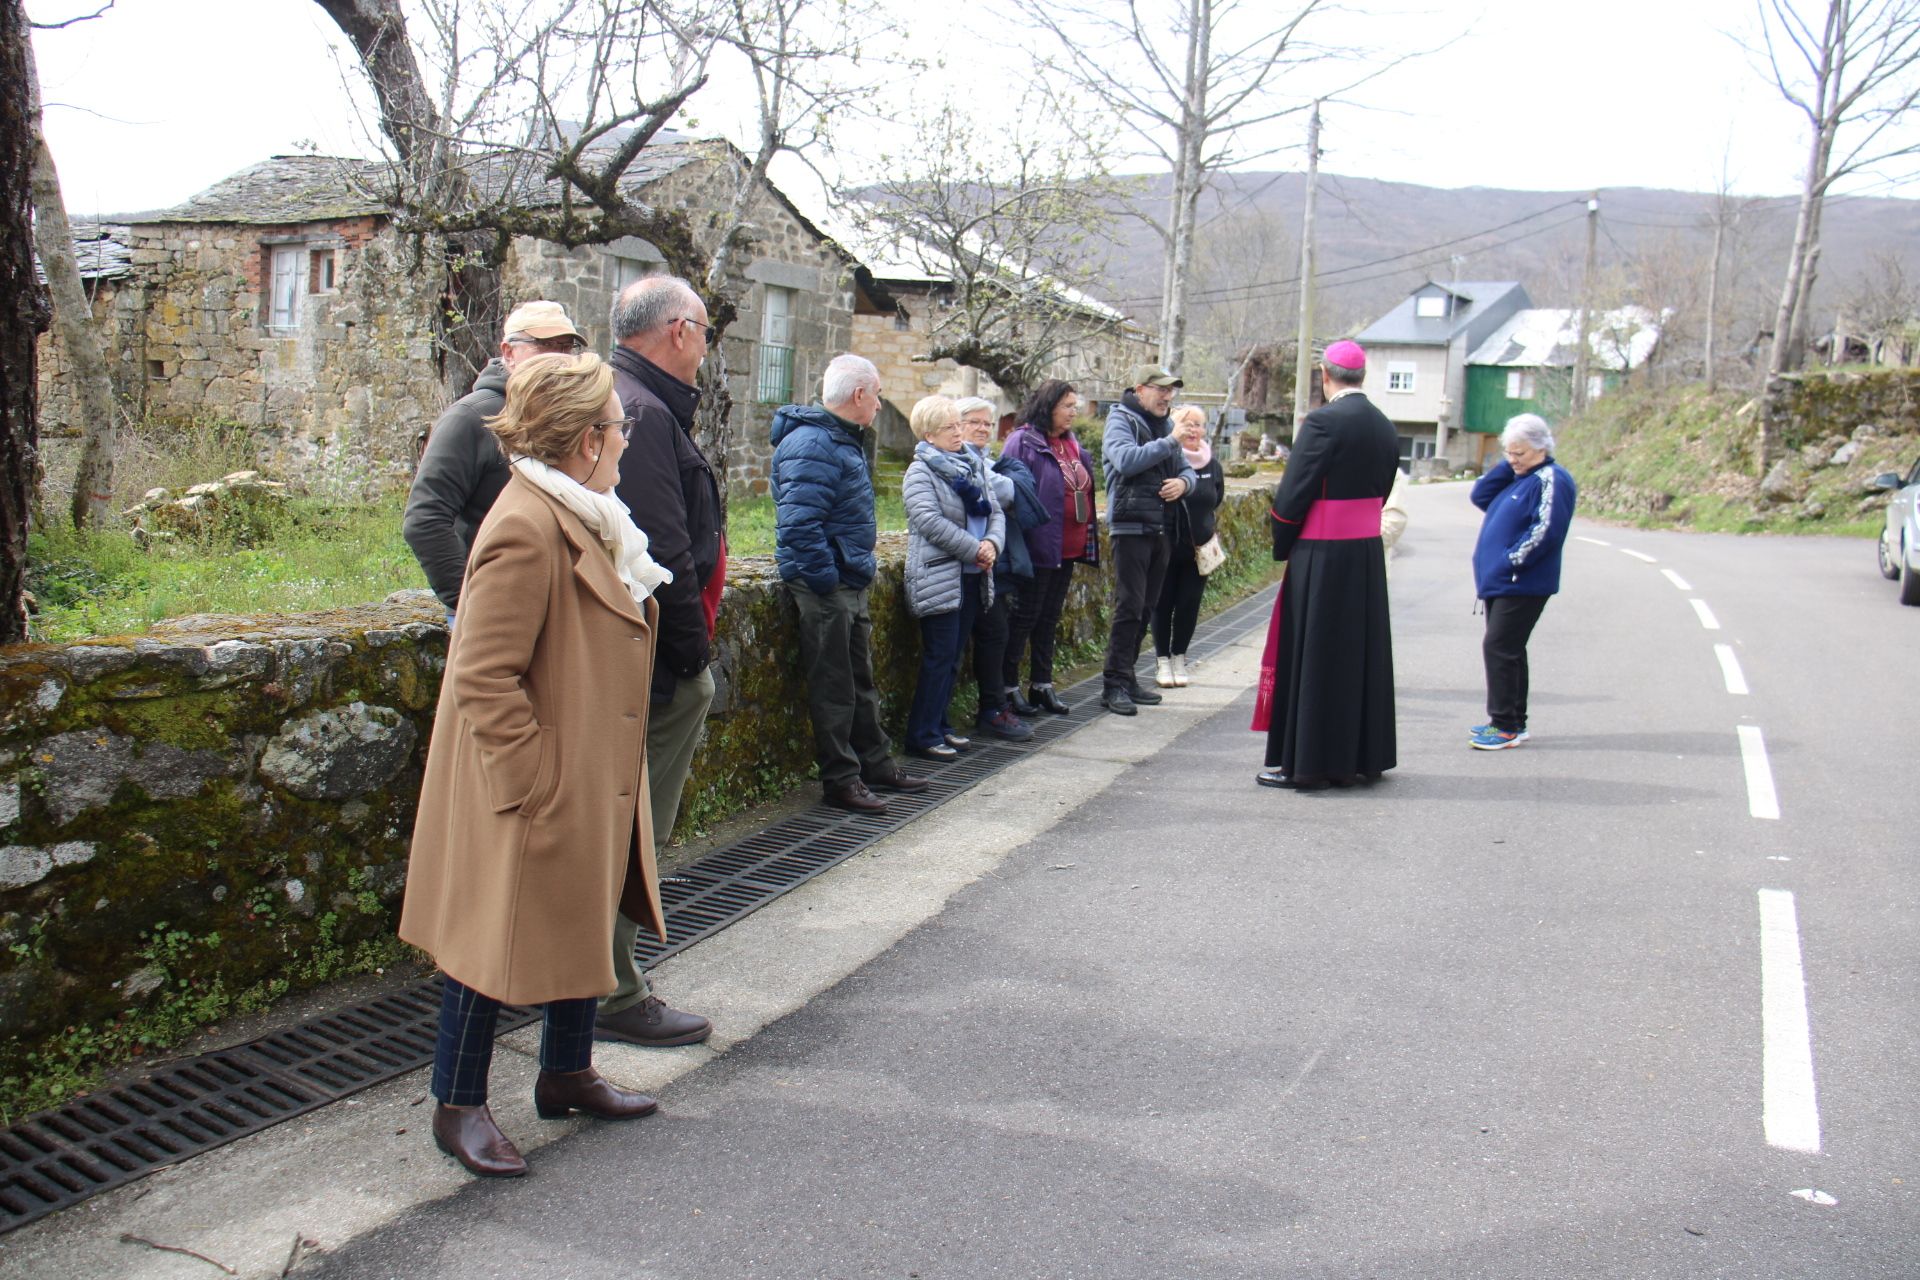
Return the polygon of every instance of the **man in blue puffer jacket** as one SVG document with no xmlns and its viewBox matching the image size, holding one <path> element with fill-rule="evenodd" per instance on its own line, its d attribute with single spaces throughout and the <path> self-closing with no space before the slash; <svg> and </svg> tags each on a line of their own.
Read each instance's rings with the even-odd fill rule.
<svg viewBox="0 0 1920 1280">
<path fill-rule="evenodd" d="M 1500 436 L 1505 458 L 1475 483 L 1470 498 L 1485 514 L 1473 557 L 1477 596 L 1485 603 L 1486 625 L 1482 649 L 1486 673 L 1488 723 L 1470 729 L 1470 744 L 1478 750 L 1501 750 L 1526 741 L 1529 673 L 1526 645 L 1548 599 L 1559 590 L 1562 551 L 1574 511 L 1577 490 L 1571 475 L 1551 457 L 1553 438 L 1549 425 L 1537 415 L 1523 414 L 1511 419 Z"/>
<path fill-rule="evenodd" d="M 904 792 L 925 789 L 926 781 L 905 774 L 891 756 L 891 744 L 883 729 L 871 661 L 871 622 L 866 595 L 876 570 L 874 494 L 867 450 L 867 431 L 879 411 L 881 382 L 875 365 L 861 357 L 845 353 L 831 360 L 823 378 L 821 406 L 786 405 L 776 412 L 772 426 L 772 490 L 776 506 L 776 566 L 798 613 L 803 669 L 826 803 L 858 812 L 885 812 L 887 805 L 869 786 Z"/>
</svg>

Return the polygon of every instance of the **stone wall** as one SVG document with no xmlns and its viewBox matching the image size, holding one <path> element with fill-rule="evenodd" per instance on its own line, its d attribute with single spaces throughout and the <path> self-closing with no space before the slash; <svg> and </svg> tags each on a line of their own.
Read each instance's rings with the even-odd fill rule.
<svg viewBox="0 0 1920 1280">
<path fill-rule="evenodd" d="M 406 592 L 384 604 L 284 619 L 188 618 L 164 625 L 146 637 L 0 650 L 0 1028 L 0 1078 L 17 1071 L 61 1029 L 106 1025 L 185 991 L 289 989 L 327 975 L 313 954 L 392 935 L 446 644 L 442 612 L 426 592 Z M 791 606 L 764 556 L 733 565 L 715 652 L 718 694 L 682 813 L 690 829 L 779 794 L 813 773 L 813 755 Z M 888 723 L 897 736 L 916 678 L 919 637 L 901 588 L 905 535 L 883 537 L 882 570 L 872 590 L 875 671 Z M 1106 638 L 1106 574 L 1078 572 L 1061 626 L 1063 662 L 1097 657 Z M 1255 577 L 1266 569 L 1265 493 L 1233 495 L 1219 522 L 1231 569 Z"/>
<path fill-rule="evenodd" d="M 1886 369 L 1867 372 L 1810 373 L 1776 378 L 1769 383 L 1757 406 L 1760 425 L 1756 472 L 1764 475 L 1786 456 L 1836 437 L 1858 439 L 1862 433 L 1888 436 L 1920 434 L 1920 369 Z"/>
</svg>

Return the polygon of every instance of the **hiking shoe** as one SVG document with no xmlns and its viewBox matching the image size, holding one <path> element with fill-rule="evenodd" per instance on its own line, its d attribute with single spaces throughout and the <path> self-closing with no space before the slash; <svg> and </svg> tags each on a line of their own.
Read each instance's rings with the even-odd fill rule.
<svg viewBox="0 0 1920 1280">
<path fill-rule="evenodd" d="M 1526 739 L 1525 731 L 1508 732 L 1489 727 L 1486 731 L 1473 737 L 1470 741 L 1471 748 L 1492 751 L 1517 747 Z"/>
<path fill-rule="evenodd" d="M 980 729 L 1002 740 L 1021 742 L 1032 740 L 1035 731 L 1008 708 L 1003 707 L 979 722 Z"/>
<path fill-rule="evenodd" d="M 1495 726 L 1490 723 L 1478 725 L 1469 728 L 1468 732 L 1471 739 L 1496 731 Z M 1517 737 L 1521 742 L 1526 740 L 1531 736 L 1527 730 L 1523 729 L 1518 731 Z"/>
</svg>

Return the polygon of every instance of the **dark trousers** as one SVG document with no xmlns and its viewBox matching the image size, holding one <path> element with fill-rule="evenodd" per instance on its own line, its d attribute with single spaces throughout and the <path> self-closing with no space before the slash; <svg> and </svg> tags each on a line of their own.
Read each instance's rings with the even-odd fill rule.
<svg viewBox="0 0 1920 1280">
<path fill-rule="evenodd" d="M 992 607 L 977 610 L 972 629 L 973 674 L 978 688 L 978 719 L 983 722 L 1006 704 L 1006 686 L 1003 679 L 1010 629 L 1010 616 L 1015 580 L 1010 575 L 1004 582 L 996 582 L 996 595 Z"/>
<path fill-rule="evenodd" d="M 462 1107 L 483 1105 L 487 1100 L 487 1087 L 500 1002 L 443 975 L 443 992 L 430 1091 L 443 1104 Z M 545 1004 L 539 1063 L 543 1071 L 572 1073 L 591 1067 L 592 1035 L 598 1002 L 595 997 L 551 1001 Z"/>
<path fill-rule="evenodd" d="M 1501 596 L 1485 601 L 1486 620 L 1483 649 L 1487 689 L 1487 710 L 1490 724 L 1504 732 L 1518 732 L 1526 728 L 1529 681 L 1527 642 L 1549 598 L 1542 596 Z"/>
<path fill-rule="evenodd" d="M 1170 542 L 1164 534 L 1117 535 L 1110 538 L 1113 583 L 1112 622 L 1102 681 L 1105 689 L 1133 688 L 1137 681 L 1135 670 L 1142 641 L 1147 632 L 1149 616 L 1159 597 L 1169 560 Z"/>
<path fill-rule="evenodd" d="M 1051 687 L 1057 630 L 1073 575 L 1074 562 L 1067 561 L 1054 568 L 1035 566 L 1033 579 L 1019 582 L 1010 613 L 1003 684 L 1010 689 L 1019 687 L 1019 663 L 1031 647 L 1030 685 Z"/>
<path fill-rule="evenodd" d="M 959 609 L 921 617 L 922 658 L 914 695 L 908 712 L 906 738 L 909 748 L 924 748 L 941 744 L 948 703 L 951 699 L 964 643 L 971 633 L 979 605 L 980 584 L 977 575 L 969 575 L 964 582 Z"/>
<path fill-rule="evenodd" d="M 892 747 L 881 725 L 880 700 L 874 683 L 871 655 L 871 624 L 866 590 L 841 587 L 824 597 L 799 583 L 784 584 L 797 609 L 803 679 L 806 685 L 821 779 L 826 786 L 839 786 L 884 768 Z"/>
<path fill-rule="evenodd" d="M 1193 635 L 1207 578 L 1199 572 L 1191 546 L 1172 550 L 1162 589 L 1152 615 L 1151 625 L 1156 655 L 1162 657 L 1186 654 Z"/>
</svg>

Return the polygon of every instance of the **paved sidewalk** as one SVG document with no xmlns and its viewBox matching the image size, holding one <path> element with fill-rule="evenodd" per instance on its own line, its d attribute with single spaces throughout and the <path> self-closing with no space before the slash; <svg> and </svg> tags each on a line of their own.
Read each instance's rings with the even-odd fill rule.
<svg viewBox="0 0 1920 1280">
<path fill-rule="evenodd" d="M 987 779 L 959 798 L 653 971 L 678 1005 L 713 1015 L 717 1031 L 707 1045 L 667 1051 L 598 1045 L 595 1063 L 611 1080 L 656 1094 L 825 992 L 940 912 L 955 893 L 992 872 L 1008 855 L 1067 821 L 1179 736 L 1248 691 L 1258 662 L 1258 627 L 1202 665 L 1193 685 L 1128 721 L 1107 715 L 1054 746 Z M 22 1276 L 206 1277 L 217 1273 L 202 1259 L 123 1240 L 123 1235 L 191 1251 L 246 1276 L 279 1276 L 301 1240 L 301 1255 L 333 1251 L 411 1210 L 468 1188 L 473 1180 L 432 1146 L 424 1069 L 158 1174 L 0 1238 L 0 1273 Z M 530 1106 L 538 1026 L 503 1037 L 493 1072 L 494 1113 L 534 1166 L 536 1177 L 521 1185 L 536 1195 L 545 1146 L 595 1123 L 540 1121 Z M 657 1119 L 619 1130 L 643 1143 Z M 1249 734 L 1243 771 L 1257 769 L 1257 746 Z"/>
</svg>

